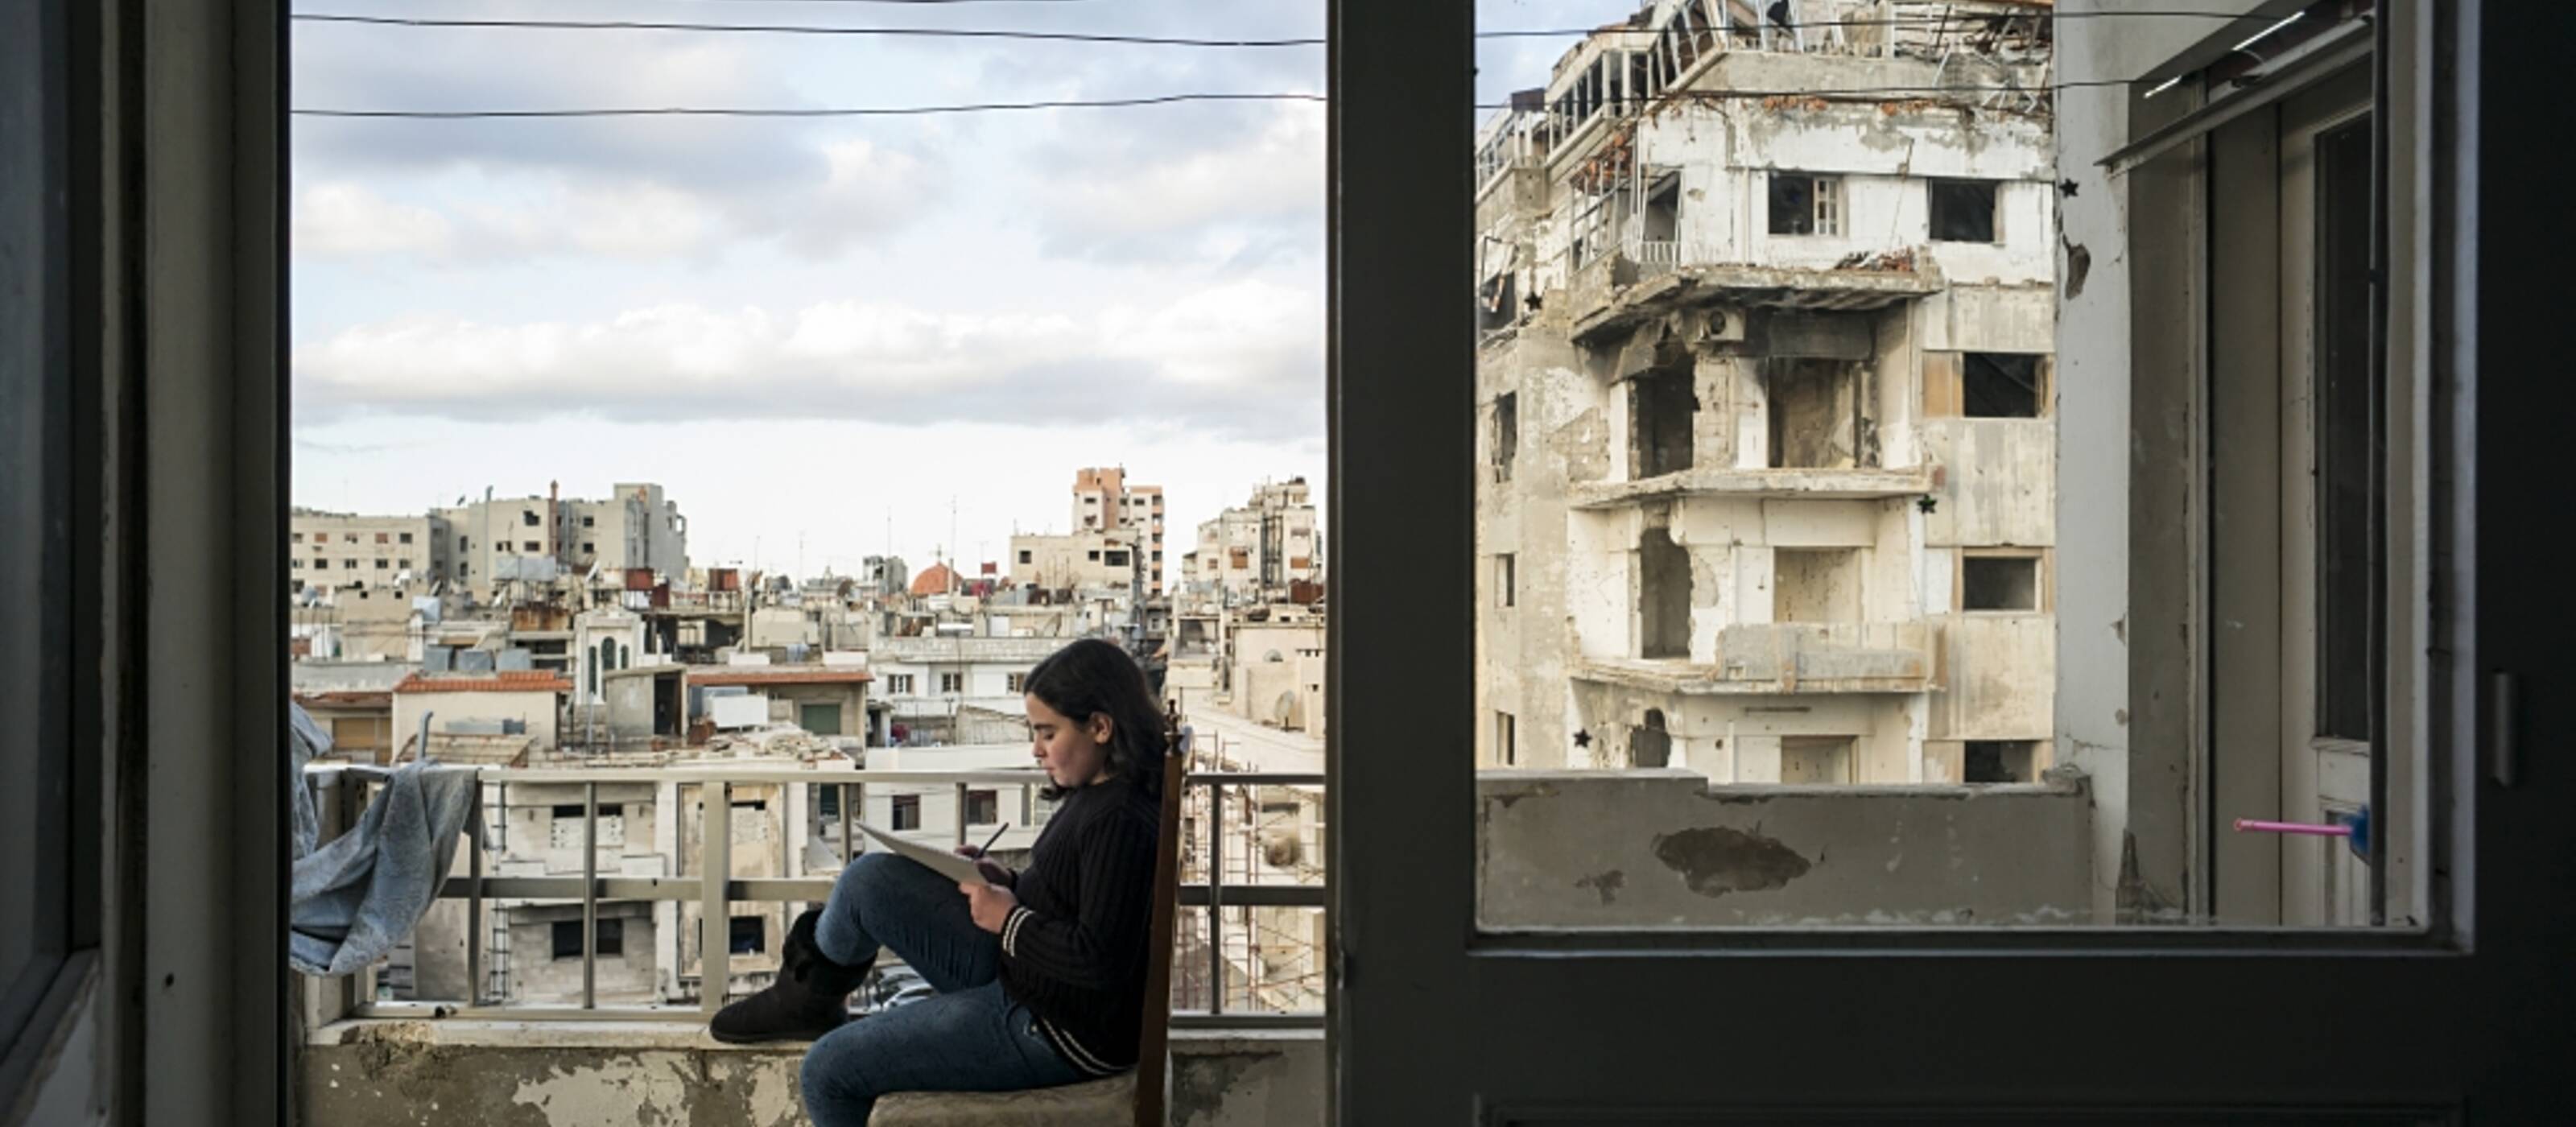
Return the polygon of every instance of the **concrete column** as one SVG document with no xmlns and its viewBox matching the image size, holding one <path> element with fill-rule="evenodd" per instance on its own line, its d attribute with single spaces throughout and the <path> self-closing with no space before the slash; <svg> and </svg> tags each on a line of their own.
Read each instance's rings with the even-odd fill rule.
<svg viewBox="0 0 2576 1127">
<path fill-rule="evenodd" d="M 679 940 L 681 931 L 680 904 L 675 901 L 655 901 L 653 908 L 656 984 L 658 997 L 667 1000 L 678 996 L 677 978 L 680 970 Z M 679 876 L 681 865 L 679 850 L 683 812 L 679 805 L 679 786 L 672 781 L 655 784 L 654 848 L 662 859 L 660 876 Z"/>
</svg>

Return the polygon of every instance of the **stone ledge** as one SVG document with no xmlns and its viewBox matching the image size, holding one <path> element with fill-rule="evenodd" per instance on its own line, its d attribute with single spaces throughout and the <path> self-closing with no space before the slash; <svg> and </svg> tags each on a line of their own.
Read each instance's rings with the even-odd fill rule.
<svg viewBox="0 0 2576 1127">
<path fill-rule="evenodd" d="M 702 1024 L 673 1020 L 634 1019 L 520 1020 L 479 1017 L 420 1018 L 380 1017 L 338 1019 L 311 1031 L 310 1046 L 407 1045 L 449 1048 L 598 1048 L 800 1055 L 810 1042 L 795 1041 L 748 1045 L 727 1044 L 708 1036 Z M 1291 1050 L 1298 1045 L 1323 1041 L 1322 1028 L 1223 1028 L 1175 1027 L 1168 1037 L 1175 1055 L 1213 1055 Z"/>
<path fill-rule="evenodd" d="M 796 1127 L 806 1122 L 799 1105 L 797 1072 L 806 1043 L 735 1046 L 715 1042 L 694 1022 L 639 1020 L 519 1020 L 453 1017 L 347 1019 L 315 1028 L 296 1062 L 296 1100 L 302 1121 L 354 1127 L 481 1125 L 516 1127 L 633 1122 L 689 1123 L 696 1127 Z M 1177 1127 L 1321 1127 L 1324 1121 L 1324 1046 L 1322 1030 L 1177 1030 L 1173 1030 L 1172 1123 Z M 946 1122 L 1001 1123 L 1013 1120 L 940 1119 Z"/>
</svg>

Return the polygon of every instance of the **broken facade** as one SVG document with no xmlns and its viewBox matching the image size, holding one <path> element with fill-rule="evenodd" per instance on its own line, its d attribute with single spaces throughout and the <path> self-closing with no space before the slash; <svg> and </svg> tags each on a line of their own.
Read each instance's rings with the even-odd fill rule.
<svg viewBox="0 0 2576 1127">
<path fill-rule="evenodd" d="M 1923 40 L 1744 34 L 1719 4 L 1663 0 L 1566 54 L 1548 88 L 1521 95 L 1480 133 L 1479 764 L 1500 767 L 1685 767 L 1719 782 L 1864 783 L 2033 781 L 2049 765 L 2054 665 L 2053 152 L 2045 99 L 2014 92 L 2037 77 L 2030 36 L 2011 40 L 1975 66 L 1925 54 Z M 1922 98 L 1835 92 L 1920 89 Z"/>
<path fill-rule="evenodd" d="M 610 575 L 643 568 L 674 578 L 688 575 L 687 520 L 658 483 L 617 483 L 607 499 L 566 499 L 550 486 L 549 495 L 478 500 L 431 511 L 430 519 L 445 526 L 452 570 L 442 577 L 488 596 L 495 581 L 537 582 L 561 573 Z"/>
<path fill-rule="evenodd" d="M 1319 524 L 1307 481 L 1301 476 L 1282 482 L 1261 484 L 1243 506 L 1228 508 L 1199 526 L 1196 549 L 1184 558 L 1185 593 L 1197 602 L 1228 605 L 1279 600 L 1311 602 L 1313 598 L 1297 599 L 1302 584 L 1311 591 L 1324 577 Z"/>
<path fill-rule="evenodd" d="M 1010 538 L 1012 556 L 1008 576 L 1012 587 L 1041 589 L 1052 592 L 1089 593 L 1113 592 L 1124 597 L 1135 583 L 1139 549 L 1129 532 L 1083 531 L 1067 535 L 1017 534 Z M 1159 566 L 1149 566 L 1149 572 L 1159 572 Z"/>
</svg>

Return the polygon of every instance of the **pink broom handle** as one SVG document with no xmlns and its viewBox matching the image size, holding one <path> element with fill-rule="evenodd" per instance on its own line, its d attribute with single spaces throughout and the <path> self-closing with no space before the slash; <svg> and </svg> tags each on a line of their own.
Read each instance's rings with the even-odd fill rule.
<svg viewBox="0 0 2576 1127">
<path fill-rule="evenodd" d="M 2239 832 L 2267 832 L 2322 836 L 2349 837 L 2352 833 L 2352 826 L 2348 824 L 2321 825 L 2317 824 L 2271 821 L 2239 818 L 2234 821 L 2234 829 Z"/>
</svg>

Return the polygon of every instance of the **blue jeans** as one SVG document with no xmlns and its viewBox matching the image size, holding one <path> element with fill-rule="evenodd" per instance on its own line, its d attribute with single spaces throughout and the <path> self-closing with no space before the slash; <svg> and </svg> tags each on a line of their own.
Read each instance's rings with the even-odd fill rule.
<svg viewBox="0 0 2576 1127">
<path fill-rule="evenodd" d="M 1006 995 L 998 981 L 1000 938 L 976 927 L 956 883 L 919 864 L 889 853 L 867 853 L 854 860 L 838 879 L 817 926 L 817 943 L 825 956 L 842 965 L 867 966 L 882 945 L 909 964 L 939 993 L 935 997 L 849 1022 L 813 1043 L 803 1060 L 800 1081 L 806 1111 L 818 1127 L 864 1127 L 878 1095 L 902 1091 L 1009 1091 L 1062 1085 L 1088 1079 L 1053 1050 L 1027 1008 Z"/>
</svg>

